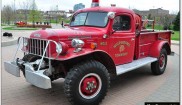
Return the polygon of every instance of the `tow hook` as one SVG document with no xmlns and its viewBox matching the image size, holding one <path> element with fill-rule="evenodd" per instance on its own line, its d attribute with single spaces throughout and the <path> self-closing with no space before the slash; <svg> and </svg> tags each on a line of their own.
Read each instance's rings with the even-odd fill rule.
<svg viewBox="0 0 182 105">
<path fill-rule="evenodd" d="M 18 58 L 16 60 L 17 67 L 18 66 L 22 71 L 24 68 L 23 64 L 26 63 L 24 61 Z"/>
</svg>

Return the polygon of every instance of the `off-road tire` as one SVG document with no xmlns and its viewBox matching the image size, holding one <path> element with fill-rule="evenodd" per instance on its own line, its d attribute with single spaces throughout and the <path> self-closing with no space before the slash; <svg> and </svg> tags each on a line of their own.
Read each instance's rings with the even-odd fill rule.
<svg viewBox="0 0 182 105">
<path fill-rule="evenodd" d="M 105 66 L 99 62 L 94 60 L 90 60 L 77 65 L 72 68 L 71 68 L 66 77 L 64 83 L 64 92 L 70 102 L 74 105 L 97 105 L 103 100 L 106 95 L 107 92 L 110 85 L 110 79 L 109 74 Z M 89 99 L 84 97 L 83 96 L 82 92 L 80 92 L 80 90 L 83 91 L 79 88 L 84 85 L 82 84 L 85 79 L 88 79 L 84 76 L 90 75 L 92 74 L 97 75 L 98 75 L 102 83 L 98 86 L 101 86 L 99 92 L 95 92 L 98 93 L 97 95 Z M 89 76 L 88 78 L 90 78 Z M 80 85 L 81 84 L 83 85 Z"/>
<path fill-rule="evenodd" d="M 151 64 L 151 70 L 154 75 L 160 75 L 164 73 L 166 68 L 167 62 L 167 53 L 166 49 L 163 48 L 160 53 L 160 55 L 157 61 L 156 61 L 152 63 Z M 160 60 L 163 55 L 164 59 L 164 63 L 163 61 L 164 65 L 163 63 L 162 67 L 160 67 Z"/>
</svg>

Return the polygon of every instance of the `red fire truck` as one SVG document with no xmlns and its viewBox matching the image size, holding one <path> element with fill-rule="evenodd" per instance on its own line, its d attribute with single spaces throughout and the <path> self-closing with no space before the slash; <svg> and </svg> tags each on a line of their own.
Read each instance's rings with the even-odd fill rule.
<svg viewBox="0 0 182 105">
<path fill-rule="evenodd" d="M 92 7 L 90 8 L 79 10 L 75 12 L 71 20 L 69 27 L 65 29 L 41 30 L 36 31 L 31 34 L 30 37 L 20 37 L 18 41 L 18 47 L 13 61 L 8 61 L 4 62 L 5 70 L 11 74 L 20 77 L 20 72 L 21 70 L 27 82 L 44 89 L 48 89 L 52 87 L 51 82 L 59 78 L 65 78 L 64 85 L 64 92 L 68 99 L 73 104 L 82 105 L 98 105 L 104 98 L 110 85 L 110 78 L 130 71 L 145 65 L 151 63 L 151 72 L 155 75 L 160 75 L 164 73 L 167 63 L 167 55 L 173 54 L 171 50 L 171 31 L 163 31 L 147 30 L 142 28 L 142 21 L 141 16 L 128 9 L 115 7 L 100 7 L 98 1 L 99 0 L 93 0 Z M 21 58 L 15 58 L 19 48 L 25 55 Z"/>
</svg>

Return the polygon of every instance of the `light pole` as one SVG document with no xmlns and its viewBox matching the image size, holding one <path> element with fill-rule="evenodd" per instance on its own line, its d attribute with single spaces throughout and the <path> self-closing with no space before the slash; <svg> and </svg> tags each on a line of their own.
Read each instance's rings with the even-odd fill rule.
<svg viewBox="0 0 182 105">
<path fill-rule="evenodd" d="M 14 1 L 14 23 L 16 23 L 16 9 L 15 4 L 15 0 Z"/>
<path fill-rule="evenodd" d="M 56 24 L 57 26 L 58 18 L 58 5 L 56 5 L 56 11 L 57 9 L 56 18 Z"/>
<path fill-rule="evenodd" d="M 35 28 L 35 20 L 34 22 L 35 16 L 35 0 L 33 0 L 33 28 Z"/>
</svg>

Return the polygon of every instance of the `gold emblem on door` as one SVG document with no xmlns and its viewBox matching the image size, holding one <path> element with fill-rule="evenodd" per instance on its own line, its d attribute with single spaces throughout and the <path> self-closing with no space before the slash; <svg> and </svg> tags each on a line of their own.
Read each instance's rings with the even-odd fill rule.
<svg viewBox="0 0 182 105">
<path fill-rule="evenodd" d="M 120 45 L 119 50 L 121 52 L 123 52 L 125 50 L 125 46 L 124 45 Z"/>
<path fill-rule="evenodd" d="M 130 45 L 131 44 L 126 41 L 120 41 L 116 43 L 116 45 L 115 43 L 113 47 L 115 48 L 119 48 L 119 53 L 114 55 L 116 56 L 114 57 L 119 57 L 128 55 L 128 52 L 123 52 L 125 51 L 125 47 L 128 46 L 129 48 Z"/>
</svg>

